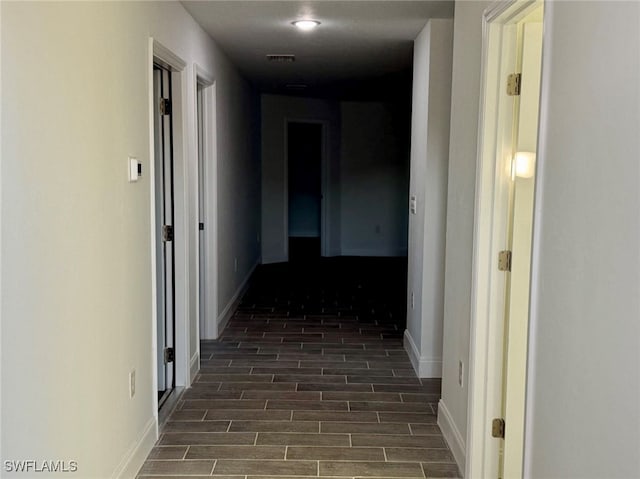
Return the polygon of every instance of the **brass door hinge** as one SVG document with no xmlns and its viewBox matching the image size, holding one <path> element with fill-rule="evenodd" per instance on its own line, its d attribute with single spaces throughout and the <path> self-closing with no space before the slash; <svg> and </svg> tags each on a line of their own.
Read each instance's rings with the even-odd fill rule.
<svg viewBox="0 0 640 479">
<path fill-rule="evenodd" d="M 171 113 L 171 100 L 166 98 L 161 98 L 160 100 L 159 109 L 161 114 L 164 115 L 170 115 Z"/>
<path fill-rule="evenodd" d="M 174 237 L 173 225 L 163 225 L 162 230 L 162 241 L 165 242 L 169 242 L 173 241 Z"/>
<path fill-rule="evenodd" d="M 519 96 L 521 91 L 521 73 L 515 73 L 508 75 L 507 82 L 507 92 L 508 96 Z"/>
<path fill-rule="evenodd" d="M 164 349 L 164 362 L 165 364 L 173 362 L 175 359 L 175 353 L 174 348 L 170 347 L 168 347 Z"/>
<path fill-rule="evenodd" d="M 498 263 L 498 267 L 499 271 L 505 271 L 510 272 L 512 264 L 512 252 L 508 250 L 504 250 L 499 252 Z"/>
<path fill-rule="evenodd" d="M 496 438 L 500 438 L 504 439 L 505 437 L 505 423 L 504 419 L 500 418 L 495 418 L 492 422 L 492 437 Z"/>
</svg>

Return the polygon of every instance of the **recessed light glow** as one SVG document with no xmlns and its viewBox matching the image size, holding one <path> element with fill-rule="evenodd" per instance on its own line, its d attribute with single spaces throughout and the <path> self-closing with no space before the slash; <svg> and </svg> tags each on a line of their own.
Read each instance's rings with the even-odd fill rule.
<svg viewBox="0 0 640 479">
<path fill-rule="evenodd" d="M 516 153 L 513 159 L 512 166 L 512 178 L 515 179 L 515 177 L 526 178 L 532 178 L 535 173 L 535 163 L 536 157 L 535 153 L 531 152 L 526 152 L 522 151 Z"/>
<path fill-rule="evenodd" d="M 298 20 L 300 21 L 295 21 L 291 23 L 298 28 L 303 31 L 310 31 L 317 27 L 320 23 L 319 21 L 311 20 Z"/>
</svg>

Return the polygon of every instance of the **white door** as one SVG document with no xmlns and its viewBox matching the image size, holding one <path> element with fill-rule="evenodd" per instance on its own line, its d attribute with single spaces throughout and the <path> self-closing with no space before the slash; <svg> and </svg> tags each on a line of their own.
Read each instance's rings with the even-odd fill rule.
<svg viewBox="0 0 640 479">
<path fill-rule="evenodd" d="M 156 213 L 156 259 L 157 269 L 156 273 L 157 287 L 157 333 L 158 403 L 161 408 L 175 385 L 174 355 L 175 313 L 174 287 L 175 283 L 175 262 L 173 232 L 174 215 L 173 151 L 171 105 L 171 72 L 165 68 L 154 64 L 154 130 Z"/>
<path fill-rule="evenodd" d="M 503 417 L 506 424 L 503 457 L 503 479 L 513 479 L 522 478 L 523 458 L 525 401 L 527 366 L 526 362 L 529 319 L 530 274 L 536 154 L 541 65 L 542 35 L 541 11 L 536 10 L 519 24 L 519 48 L 521 79 L 519 106 L 516 118 L 516 136 L 512 172 L 513 190 L 512 195 L 510 248 L 512 252 L 510 279 L 506 307 L 505 330 Z"/>
</svg>

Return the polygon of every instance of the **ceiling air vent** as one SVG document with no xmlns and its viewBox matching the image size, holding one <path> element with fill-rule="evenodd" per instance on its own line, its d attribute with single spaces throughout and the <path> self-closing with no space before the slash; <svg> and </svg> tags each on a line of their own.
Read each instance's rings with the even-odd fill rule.
<svg viewBox="0 0 640 479">
<path fill-rule="evenodd" d="M 293 83 L 289 84 L 287 84 L 284 86 L 288 89 L 293 90 L 303 90 L 307 88 L 308 86 L 307 84 L 297 83 Z"/>
<path fill-rule="evenodd" d="M 295 55 L 293 54 L 267 54 L 266 56 L 268 61 L 273 62 L 285 63 L 294 62 L 295 60 Z"/>
</svg>

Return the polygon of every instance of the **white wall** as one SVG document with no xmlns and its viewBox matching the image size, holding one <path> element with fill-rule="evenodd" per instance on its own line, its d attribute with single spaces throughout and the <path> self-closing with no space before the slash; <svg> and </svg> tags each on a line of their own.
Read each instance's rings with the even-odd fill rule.
<svg viewBox="0 0 640 479">
<path fill-rule="evenodd" d="M 219 113 L 218 150 L 222 174 L 239 179 L 251 165 L 246 145 L 249 88 L 209 38 L 178 3 L 50 3 L 2 2 L 2 172 L 2 459 L 77 459 L 80 477 L 103 478 L 118 474 L 132 475 L 155 437 L 152 342 L 152 306 L 149 96 L 149 36 L 153 36 L 188 63 L 183 78 L 185 144 L 184 153 L 192 173 L 196 170 L 194 61 L 217 80 Z M 184 179 L 188 212 L 186 251 L 189 267 L 184 313 L 194 329 L 196 322 L 196 177 L 190 172 Z M 126 162 L 129 155 L 137 156 L 143 163 L 143 178 L 136 184 L 127 183 Z M 221 246 L 222 252 L 235 248 L 244 272 L 257 253 L 247 245 Z M 128 373 L 136 368 L 137 395 L 129 400 Z M 249 215 L 231 231 L 251 228 Z M 218 201 L 222 210 L 230 200 L 225 190 Z M 220 238 L 222 243 L 237 241 L 238 232 Z M 241 201 L 242 209 L 251 203 L 259 210 L 256 197 Z"/>
<path fill-rule="evenodd" d="M 457 457 L 458 462 L 464 470 L 464 453 L 466 446 L 468 394 L 466 373 L 469 362 L 470 301 L 471 291 L 473 234 L 476 170 L 482 36 L 482 12 L 493 2 L 489 1 L 456 1 L 454 20 L 453 58 L 447 212 L 444 306 L 442 398 L 441 405 L 447 411 L 450 435 L 447 439 Z M 458 384 L 458 362 L 463 361 L 465 375 L 462 388 Z"/>
<path fill-rule="evenodd" d="M 262 119 L 262 263 L 282 262 L 287 260 L 287 251 L 288 231 L 286 226 L 287 210 L 285 155 L 285 136 L 286 120 L 310 120 L 326 122 L 328 136 L 326 173 L 330 187 L 325 193 L 325 202 L 329 215 L 327 238 L 330 256 L 339 254 L 340 242 L 340 201 L 339 178 L 340 138 L 340 112 L 338 103 L 334 101 L 274 95 L 262 95 L 261 111 Z"/>
<path fill-rule="evenodd" d="M 602 478 L 640 477 L 640 417 L 637 410 L 640 403 L 640 229 L 640 134 L 640 2 L 550 2 L 545 5 L 541 115 L 534 248 L 529 383 L 525 462 L 525 477 Z"/>
<path fill-rule="evenodd" d="M 404 112 L 394 105 L 374 102 L 342 102 L 340 106 L 341 114 L 341 161 L 340 165 L 341 209 L 341 255 L 370 256 L 401 256 L 407 254 L 407 211 L 409 171 L 408 158 L 408 135 L 402 130 L 408 126 L 408 118 L 403 118 Z"/>
<path fill-rule="evenodd" d="M 405 333 L 405 347 L 416 371 L 420 377 L 442 377 L 442 346 L 446 204 L 447 200 L 447 184 L 452 55 L 453 20 L 439 20 L 430 20 L 414 42 L 414 70 L 411 139 L 411 165 L 410 194 L 417 197 L 417 214 L 409 214 L 409 239 L 407 329 Z M 413 309 L 411 303 L 412 292 L 415 299 Z"/>
<path fill-rule="evenodd" d="M 260 260 L 261 183 L 259 138 L 260 134 L 259 96 L 251 92 L 247 84 L 235 71 L 227 82 L 218 82 L 216 86 L 218 101 L 217 121 L 218 129 L 218 179 L 217 183 L 218 199 L 218 321 L 223 326 L 232 311 L 235 302 L 253 270 Z"/>
</svg>

